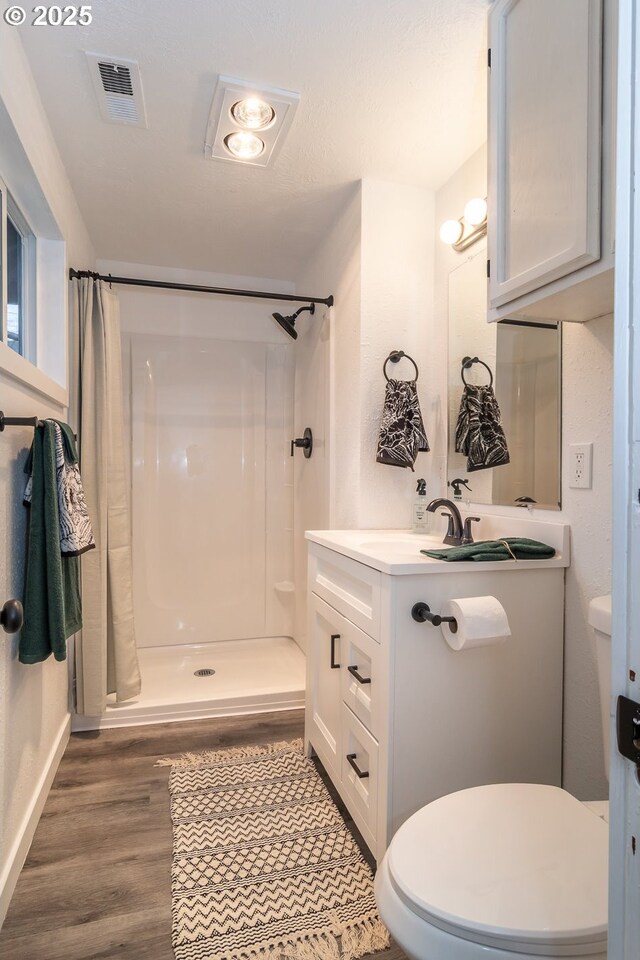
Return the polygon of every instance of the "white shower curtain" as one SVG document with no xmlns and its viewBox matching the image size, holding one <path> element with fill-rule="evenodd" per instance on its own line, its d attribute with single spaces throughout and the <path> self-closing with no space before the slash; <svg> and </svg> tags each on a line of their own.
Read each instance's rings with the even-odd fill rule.
<svg viewBox="0 0 640 960">
<path fill-rule="evenodd" d="M 132 588 L 131 530 L 125 476 L 119 300 L 104 282 L 88 278 L 74 279 L 74 316 L 78 350 L 78 412 L 81 473 L 88 507 L 91 516 L 97 549 L 84 555 L 81 562 L 83 619 L 82 635 L 76 642 L 76 692 L 78 713 L 89 716 L 100 716 L 105 712 L 108 694 L 115 693 L 119 702 L 139 695 L 141 684 L 135 637 Z"/>
</svg>

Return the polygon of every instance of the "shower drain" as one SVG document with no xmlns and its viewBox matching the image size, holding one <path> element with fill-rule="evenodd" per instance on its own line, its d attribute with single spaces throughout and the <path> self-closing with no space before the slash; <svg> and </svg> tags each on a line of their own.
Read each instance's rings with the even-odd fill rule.
<svg viewBox="0 0 640 960">
<path fill-rule="evenodd" d="M 211 668 L 202 668 L 194 671 L 194 676 L 199 677 L 209 677 L 215 675 L 215 670 Z"/>
</svg>

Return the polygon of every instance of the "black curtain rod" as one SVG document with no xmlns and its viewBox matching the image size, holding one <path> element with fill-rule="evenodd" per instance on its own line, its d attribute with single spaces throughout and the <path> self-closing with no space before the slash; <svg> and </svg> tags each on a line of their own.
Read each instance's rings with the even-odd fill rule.
<svg viewBox="0 0 640 960">
<path fill-rule="evenodd" d="M 323 304 L 329 307 L 333 306 L 334 300 L 333 295 L 325 298 L 307 297 L 298 295 L 215 287 L 200 285 L 132 278 L 118 277 L 109 275 L 105 276 L 93 271 L 83 270 L 78 271 L 72 268 L 69 271 L 69 279 L 90 278 L 114 284 L 119 284 L 211 294 L 257 298 L 278 301 L 306 302 Z"/>
</svg>

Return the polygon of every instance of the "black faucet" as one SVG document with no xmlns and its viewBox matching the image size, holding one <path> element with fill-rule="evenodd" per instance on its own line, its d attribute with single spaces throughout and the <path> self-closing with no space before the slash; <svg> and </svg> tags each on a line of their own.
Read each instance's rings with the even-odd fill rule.
<svg viewBox="0 0 640 960">
<path fill-rule="evenodd" d="M 459 510 L 456 504 L 449 500 L 444 498 L 437 498 L 428 503 L 427 510 L 430 512 L 434 512 L 442 506 L 447 512 L 441 515 L 448 517 L 448 527 L 443 542 L 454 546 L 458 546 L 473 542 L 473 537 L 471 531 L 471 523 L 480 521 L 480 517 L 467 517 L 463 524 L 462 518 Z"/>
</svg>

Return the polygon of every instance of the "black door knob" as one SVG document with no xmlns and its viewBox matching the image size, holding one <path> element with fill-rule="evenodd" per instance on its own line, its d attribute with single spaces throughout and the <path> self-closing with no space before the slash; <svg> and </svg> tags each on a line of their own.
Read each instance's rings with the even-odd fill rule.
<svg viewBox="0 0 640 960">
<path fill-rule="evenodd" d="M 0 612 L 0 622 L 5 632 L 12 634 L 18 632 L 22 627 L 24 618 L 23 615 L 23 607 L 20 601 L 16 599 L 11 599 L 6 601 Z"/>
</svg>

